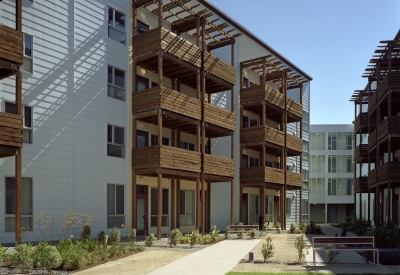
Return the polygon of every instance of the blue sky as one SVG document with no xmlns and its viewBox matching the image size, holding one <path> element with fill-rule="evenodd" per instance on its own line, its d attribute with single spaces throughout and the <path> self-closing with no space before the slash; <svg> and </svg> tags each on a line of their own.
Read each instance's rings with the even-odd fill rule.
<svg viewBox="0 0 400 275">
<path fill-rule="evenodd" d="M 379 41 L 393 39 L 400 27 L 400 0 L 250 0 L 246 1 L 232 0 L 208 0 L 213 4 L 276 50 L 313 78 L 311 85 L 311 101 L 310 120 L 311 124 L 350 124 L 354 119 L 354 104 L 348 101 L 354 90 L 363 89 L 367 83 L 366 79 L 361 77 L 369 61 L 378 45 Z"/>
</svg>

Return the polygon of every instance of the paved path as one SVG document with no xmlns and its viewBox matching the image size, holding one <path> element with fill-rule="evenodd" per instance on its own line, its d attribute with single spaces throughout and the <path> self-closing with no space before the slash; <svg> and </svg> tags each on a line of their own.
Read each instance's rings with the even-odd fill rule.
<svg viewBox="0 0 400 275">
<path fill-rule="evenodd" d="M 175 275 L 179 274 L 192 275 L 202 274 L 217 275 L 223 275 L 230 271 L 249 251 L 261 241 L 260 239 L 256 240 L 235 240 L 223 241 L 203 249 L 199 251 L 184 257 L 150 273 L 152 275 Z"/>
</svg>

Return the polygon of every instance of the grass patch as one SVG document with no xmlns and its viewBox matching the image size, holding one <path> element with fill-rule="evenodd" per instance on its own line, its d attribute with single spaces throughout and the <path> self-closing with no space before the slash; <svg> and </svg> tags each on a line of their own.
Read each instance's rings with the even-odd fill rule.
<svg viewBox="0 0 400 275">
<path fill-rule="evenodd" d="M 282 275 L 291 275 L 295 274 L 306 275 L 348 275 L 355 274 L 359 275 L 362 273 L 335 273 L 315 272 L 301 272 L 297 273 L 289 272 L 278 273 L 264 272 L 229 272 L 224 275 L 268 275 L 272 274 L 277 275 L 275 274 Z M 363 273 L 361 274 L 368 275 L 378 275 L 378 273 Z"/>
</svg>

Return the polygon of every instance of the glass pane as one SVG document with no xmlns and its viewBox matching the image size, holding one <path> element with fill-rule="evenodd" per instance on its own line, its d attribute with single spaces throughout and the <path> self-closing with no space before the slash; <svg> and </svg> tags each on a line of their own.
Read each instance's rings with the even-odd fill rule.
<svg viewBox="0 0 400 275">
<path fill-rule="evenodd" d="M 113 68 L 110 66 L 108 66 L 108 82 L 109 84 L 113 84 L 113 79 L 112 81 L 113 72 L 112 74 Z"/>
<path fill-rule="evenodd" d="M 185 211 L 185 190 L 181 190 L 180 193 L 180 213 L 181 215 L 185 215 L 186 214 Z"/>
<path fill-rule="evenodd" d="M 121 186 L 117 185 L 116 188 L 116 214 L 124 214 L 124 186 Z"/>
<path fill-rule="evenodd" d="M 162 216 L 162 226 L 169 226 L 169 216 Z"/>
<path fill-rule="evenodd" d="M 142 82 L 138 80 L 137 83 L 137 91 L 141 91 L 146 89 L 147 86 L 146 83 Z"/>
<path fill-rule="evenodd" d="M 114 28 L 110 26 L 108 28 L 108 36 L 113 39 L 123 44 L 125 44 L 125 33 L 121 32 L 121 31 Z"/>
<path fill-rule="evenodd" d="M 147 146 L 146 145 L 146 138 L 144 136 L 138 135 L 137 136 L 137 146 L 135 147 L 140 148 Z"/>
<path fill-rule="evenodd" d="M 113 9 L 109 7 L 108 12 L 108 24 L 113 25 L 113 14 L 114 10 Z"/>
<path fill-rule="evenodd" d="M 32 73 L 33 70 L 32 65 L 33 64 L 32 59 L 24 57 L 23 62 L 23 64 L 21 66 L 21 70 L 23 71 Z"/>
<path fill-rule="evenodd" d="M 114 143 L 123 145 L 124 143 L 124 128 L 120 127 L 118 127 L 114 126 Z"/>
<path fill-rule="evenodd" d="M 107 132 L 108 130 L 107 136 L 107 140 L 108 142 L 112 142 L 112 128 L 114 128 L 110 125 L 108 125 L 108 127 Z"/>
<path fill-rule="evenodd" d="M 157 216 L 151 216 L 151 227 L 156 227 L 157 225 Z"/>
<path fill-rule="evenodd" d="M 5 186 L 5 191 L 6 209 L 6 214 L 15 214 L 15 180 L 16 179 L 7 177 L 6 179 Z"/>
<path fill-rule="evenodd" d="M 195 213 L 195 192 L 193 190 L 190 190 L 186 191 L 186 214 L 189 215 L 194 215 Z"/>
<path fill-rule="evenodd" d="M 113 83 L 117 86 L 124 88 L 125 86 L 124 75 L 124 71 L 118 70 L 119 69 L 114 69 L 115 71 L 115 83 Z"/>
<path fill-rule="evenodd" d="M 115 11 L 115 27 L 120 30 L 123 31 L 125 31 L 125 15 L 117 11 Z"/>
<path fill-rule="evenodd" d="M 163 189 L 162 192 L 162 214 L 169 214 L 169 204 L 168 189 Z"/>
<path fill-rule="evenodd" d="M 15 103 L 5 102 L 5 112 L 8 113 L 12 114 L 16 114 L 16 107 Z"/>
<path fill-rule="evenodd" d="M 125 158 L 125 146 L 111 144 L 107 144 L 107 152 L 108 156 L 111 156 Z"/>
<path fill-rule="evenodd" d="M 33 230 L 33 218 L 31 217 L 22 217 L 22 226 L 23 230 Z"/>
<path fill-rule="evenodd" d="M 8 232 L 15 231 L 15 218 L 13 217 L 6 217 L 5 220 L 5 231 Z"/>
<path fill-rule="evenodd" d="M 24 55 L 30 57 L 32 57 L 32 36 L 25 34 L 24 35 Z"/>
<path fill-rule="evenodd" d="M 143 216 L 145 215 L 145 200 L 143 199 L 137 199 L 137 230 L 143 230 L 145 229 L 145 225 Z"/>
<path fill-rule="evenodd" d="M 112 86 L 108 85 L 108 96 L 123 101 L 125 101 L 125 91 L 126 90 L 122 89 Z"/>
<path fill-rule="evenodd" d="M 22 215 L 31 215 L 33 214 L 32 205 L 32 186 L 31 179 L 29 178 L 22 178 Z"/>
<path fill-rule="evenodd" d="M 151 215 L 157 215 L 157 189 L 153 189 L 152 187 L 151 192 Z"/>
<path fill-rule="evenodd" d="M 108 184 L 107 187 L 107 215 L 115 215 L 115 185 L 111 184 Z"/>
<path fill-rule="evenodd" d="M 25 106 L 24 109 L 24 126 L 30 128 L 32 127 L 32 108 L 28 106 Z"/>
<path fill-rule="evenodd" d="M 125 216 L 113 216 L 111 217 L 107 217 L 107 228 L 115 228 L 113 227 L 121 228 L 123 223 L 125 226 Z"/>
<path fill-rule="evenodd" d="M 193 215 L 181 215 L 180 220 L 181 227 L 182 226 L 191 226 L 195 225 L 195 216 Z"/>
</svg>

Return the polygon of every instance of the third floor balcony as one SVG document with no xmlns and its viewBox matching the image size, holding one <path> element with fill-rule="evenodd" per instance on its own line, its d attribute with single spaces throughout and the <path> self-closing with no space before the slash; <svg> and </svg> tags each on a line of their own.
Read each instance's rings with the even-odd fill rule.
<svg viewBox="0 0 400 275">
<path fill-rule="evenodd" d="M 23 127 L 23 120 L 22 116 L 17 115 L 8 113 L 0 112 L 0 158 L 15 155 L 16 148 L 21 148 L 23 145 L 23 133 L 22 135 Z"/>
</svg>

